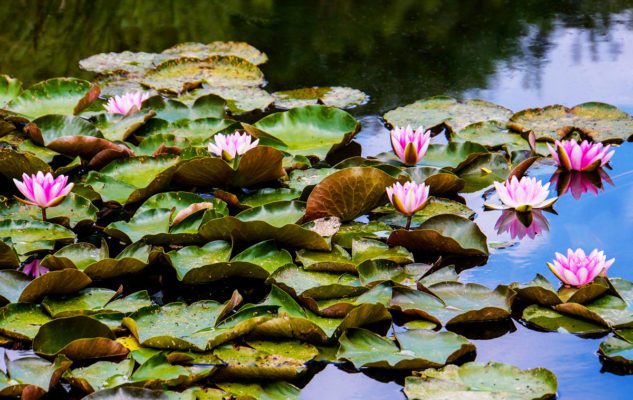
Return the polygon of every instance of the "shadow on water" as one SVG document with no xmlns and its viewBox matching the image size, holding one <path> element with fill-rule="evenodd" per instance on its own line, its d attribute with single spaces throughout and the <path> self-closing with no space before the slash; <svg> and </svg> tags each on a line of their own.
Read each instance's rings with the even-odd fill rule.
<svg viewBox="0 0 633 400">
<path fill-rule="evenodd" d="M 571 106 L 589 100 L 605 101 L 633 112 L 633 6 L 630 1 L 475 0 L 471 1 L 402 0 L 386 3 L 373 0 L 336 2 L 252 0 L 214 1 L 138 1 L 134 0 L 76 1 L 20 0 L 3 9 L 0 18 L 1 72 L 14 75 L 28 84 L 55 76 L 92 76 L 78 69 L 78 60 L 96 53 L 112 51 L 158 51 L 184 41 L 240 40 L 249 42 L 268 53 L 270 60 L 263 68 L 272 90 L 318 85 L 340 85 L 358 88 L 370 94 L 371 102 L 352 111 L 364 125 L 357 138 L 364 156 L 388 150 L 387 132 L 378 116 L 386 111 L 430 95 L 447 94 L 462 97 L 480 97 L 516 110 L 559 103 Z M 462 271 L 462 279 L 492 286 L 530 280 L 538 271 L 549 276 L 544 263 L 568 247 L 601 248 L 617 261 L 610 274 L 633 280 L 633 249 L 627 242 L 633 235 L 633 213 L 630 205 L 633 194 L 633 146 L 624 144 L 612 159 L 613 171 L 607 171 L 613 184 L 603 184 L 595 190 L 579 181 L 555 205 L 559 215 L 546 215 L 548 226 L 535 235 L 518 238 L 496 226 L 501 213 L 483 211 L 483 191 L 465 197 L 494 248 L 487 264 Z M 568 334 L 537 332 L 515 322 L 475 327 L 450 328 L 471 338 L 477 347 L 477 360 L 507 362 L 523 368 L 548 367 L 558 376 L 561 399 L 628 399 L 633 388 L 632 372 L 601 361 L 596 353 L 600 338 L 582 338 Z M 328 364 L 304 385 L 302 399 L 381 399 L 404 398 L 401 379 L 370 371 L 362 373 Z M 213 284 L 184 293 L 164 284 L 166 271 L 158 267 L 150 281 L 159 301 L 192 300 L 210 295 L 221 299 L 230 297 L 230 290 Z M 539 179 L 550 180 L 554 168 L 545 165 L 537 170 Z M 245 291 L 249 302 L 263 297 L 265 293 Z M 147 286 L 148 282 L 130 282 L 130 288 Z"/>
</svg>

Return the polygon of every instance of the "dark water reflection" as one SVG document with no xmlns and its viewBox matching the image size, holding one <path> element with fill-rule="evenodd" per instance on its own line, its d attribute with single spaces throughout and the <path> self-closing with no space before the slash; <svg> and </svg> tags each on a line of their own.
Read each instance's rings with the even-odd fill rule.
<svg viewBox="0 0 633 400">
<path fill-rule="evenodd" d="M 633 3 L 629 1 L 526 1 L 496 0 L 456 1 L 347 1 L 343 2 L 254 0 L 250 1 L 145 1 L 123 0 L 95 1 L 57 1 L 19 0 L 3 8 L 0 18 L 1 71 L 16 76 L 29 83 L 54 76 L 91 76 L 77 69 L 78 59 L 100 52 L 129 50 L 158 51 L 182 41 L 245 40 L 267 52 L 271 61 L 263 67 L 271 90 L 314 85 L 347 85 L 367 91 L 373 100 L 353 112 L 364 124 L 358 139 L 366 156 L 388 149 L 387 133 L 377 116 L 390 109 L 430 95 L 447 94 L 463 97 L 480 97 L 516 110 L 559 103 L 571 106 L 589 100 L 606 101 L 633 113 Z M 556 204 L 558 215 L 545 214 L 549 227 L 534 237 L 513 238 L 495 227 L 501 212 L 483 212 L 483 192 L 467 195 L 468 205 L 479 213 L 476 220 L 496 246 L 487 264 L 462 272 L 462 279 L 490 285 L 529 280 L 538 272 L 554 280 L 544 263 L 568 247 L 600 248 L 617 260 L 609 274 L 633 280 L 633 246 L 629 246 L 633 231 L 633 145 L 626 144 L 616 151 L 609 174 L 611 182 L 592 192 L 587 182 L 570 179 L 570 189 Z M 516 328 L 493 340 L 475 340 L 478 361 L 500 360 L 526 368 L 545 366 L 557 374 L 562 399 L 629 399 L 633 390 L 633 377 L 604 371 L 596 352 L 600 339 L 583 339 L 569 334 L 535 332 L 515 322 Z M 310 381 L 301 394 L 304 399 L 380 399 L 403 398 L 400 382 L 381 382 L 361 373 L 348 373 L 330 364 Z M 538 178 L 549 182 L 554 169 L 546 165 L 538 168 Z"/>
</svg>

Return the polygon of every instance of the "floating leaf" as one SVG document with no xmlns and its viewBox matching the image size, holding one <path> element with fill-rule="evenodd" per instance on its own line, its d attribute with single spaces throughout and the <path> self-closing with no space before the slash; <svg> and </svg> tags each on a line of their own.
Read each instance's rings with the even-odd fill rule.
<svg viewBox="0 0 633 400">
<path fill-rule="evenodd" d="M 378 169 L 370 167 L 354 167 L 341 170 L 328 176 L 315 186 L 307 201 L 305 220 L 311 220 L 328 216 L 335 216 L 344 221 L 352 220 L 361 215 L 365 214 L 374 208 L 388 201 L 385 189 L 395 182 L 394 178 Z"/>
<path fill-rule="evenodd" d="M 351 248 L 354 240 L 363 239 L 373 239 L 388 236 L 392 229 L 387 225 L 383 223 L 375 221 L 371 221 L 367 224 L 353 221 L 345 224 L 342 224 L 340 228 L 333 238 L 333 242 L 345 248 Z"/>
<path fill-rule="evenodd" d="M 310 105 L 322 104 L 328 106 L 333 106 L 339 108 L 351 108 L 365 103 L 370 99 L 367 95 L 359 90 L 347 87 L 335 87 L 312 87 L 283 91 L 279 91 L 272 94 L 275 99 L 275 106 L 284 109 L 288 109 Z"/>
<path fill-rule="evenodd" d="M 304 297 L 316 299 L 326 299 L 344 297 L 358 295 L 368 290 L 363 287 L 355 276 L 348 274 L 339 274 L 304 270 L 295 266 L 287 266 L 279 269 L 270 276 L 269 281 L 277 285 L 297 297 Z"/>
<path fill-rule="evenodd" d="M 0 239 L 7 244 L 11 244 L 18 254 L 22 255 L 39 250 L 48 250 L 53 248 L 56 242 L 67 242 L 72 241 L 75 237 L 75 233 L 69 229 L 62 226 L 48 222 L 23 220 L 0 220 Z"/>
<path fill-rule="evenodd" d="M 421 167 L 416 167 L 408 168 L 404 171 L 409 175 L 411 181 L 419 183 L 423 182 L 430 187 L 430 194 L 434 196 L 438 196 L 457 193 L 463 189 L 465 185 L 465 182 L 455 174 L 447 170 L 436 167 L 423 166 Z"/>
<path fill-rule="evenodd" d="M 10 148 L 0 148 L 0 174 L 10 179 L 21 179 L 24 172 L 29 175 L 34 174 L 40 171 L 44 173 L 52 172 L 51 167 L 46 162 L 29 152 L 22 152 L 14 150 Z"/>
<path fill-rule="evenodd" d="M 450 214 L 460 216 L 469 219 L 475 215 L 475 212 L 463 204 L 452 200 L 433 197 L 429 197 L 427 205 L 413 216 L 411 222 L 411 229 L 419 228 L 424 222 L 433 217 L 444 214 Z M 391 211 L 391 213 L 382 215 L 377 218 L 378 221 L 393 226 L 398 226 L 402 227 L 406 226 L 407 221 L 407 217 L 399 213 L 391 206 L 382 208 L 375 212 Z"/>
<path fill-rule="evenodd" d="M 264 111 L 273 103 L 274 97 L 263 89 L 253 86 L 211 86 L 203 85 L 203 87 L 181 94 L 177 99 L 182 102 L 189 103 L 201 96 L 211 94 L 218 96 L 226 100 L 229 110 L 234 114 L 241 114 L 256 111 Z"/>
<path fill-rule="evenodd" d="M 100 53 L 81 60 L 79 63 L 80 68 L 89 71 L 101 74 L 126 73 L 143 73 L 150 69 L 154 66 L 155 53 L 135 52 L 125 51 L 118 53 L 114 52 L 106 53 Z"/>
<path fill-rule="evenodd" d="M 6 375 L 4 372 L 0 373 L 0 395 L 15 397 L 20 396 L 24 399 L 37 399 L 56 386 L 61 376 L 69 367 L 72 363 L 68 359 L 62 356 L 56 358 L 52 363 L 39 357 L 31 356 L 6 361 Z"/>
<path fill-rule="evenodd" d="M 523 310 L 522 319 L 529 323 L 547 331 L 557 332 L 564 331 L 575 334 L 596 334 L 608 332 L 608 328 L 600 325 L 593 322 L 560 313 L 548 308 L 536 304 L 532 304 Z"/>
<path fill-rule="evenodd" d="M 600 297 L 609 290 L 609 286 L 605 279 L 599 277 L 588 285 L 578 288 L 567 288 L 563 286 L 557 291 L 552 284 L 544 276 L 537 274 L 534 280 L 526 284 L 515 284 L 511 286 L 517 293 L 519 297 L 531 302 L 545 306 L 554 306 L 566 302 L 585 304 Z"/>
<path fill-rule="evenodd" d="M 446 128 L 451 132 L 457 132 L 469 125 L 476 122 L 492 120 L 505 121 L 512 115 L 512 111 L 500 106 L 483 100 L 473 99 L 460 101 L 444 96 L 437 96 L 417 101 L 411 104 L 391 110 L 384 115 L 384 119 L 393 126 L 404 127 L 411 125 L 414 129 L 422 125 L 426 129 L 437 130 L 441 128 Z"/>
<path fill-rule="evenodd" d="M 22 90 L 22 83 L 20 80 L 11 77 L 7 75 L 0 75 L 0 107 L 4 108 L 7 103 L 19 95 Z"/>
<path fill-rule="evenodd" d="M 53 223 L 57 223 L 74 228 L 80 225 L 93 223 L 97 218 L 98 208 L 92 204 L 89 200 L 75 193 L 70 193 L 62 202 L 55 206 L 47 208 L 47 221 Z M 42 219 L 41 208 L 23 203 L 19 202 L 15 202 L 8 206 L 4 207 L 0 205 L 0 219 L 7 220 L 30 220 L 37 221 Z"/>
<path fill-rule="evenodd" d="M 128 314 L 136 311 L 141 308 L 149 306 L 152 304 L 147 291 L 142 291 L 131 294 L 121 299 L 113 300 L 117 295 L 117 292 L 109 289 L 101 288 L 87 288 L 75 294 L 60 296 L 48 296 L 42 301 L 42 305 L 50 315 L 56 318 L 80 315 L 91 315 L 106 312 L 124 314 Z"/>
<path fill-rule="evenodd" d="M 64 376 L 72 385 L 88 393 L 112 387 L 118 386 L 120 381 L 128 381 L 132 373 L 134 366 L 134 361 L 131 359 L 127 359 L 120 362 L 104 361 L 99 361 L 86 367 L 76 368 L 66 372 Z"/>
<path fill-rule="evenodd" d="M 52 320 L 52 319 L 42 308 L 39 304 L 17 303 L 10 303 L 0 309 L 0 333 L 5 336 L 19 340 L 32 340 L 35 336 L 42 325 Z"/>
<path fill-rule="evenodd" d="M 392 232 L 388 240 L 389 245 L 399 245 L 411 250 L 443 254 L 466 255 L 488 255 L 488 249 L 485 236 L 474 222 L 460 216 L 447 214 L 431 217 L 414 230 L 407 230 L 401 229 Z"/>
<path fill-rule="evenodd" d="M 6 105 L 7 109 L 33 119 L 44 115 L 51 114 L 72 115 L 77 104 L 88 92 L 91 88 L 91 84 L 86 81 L 73 78 L 55 78 L 37 83 L 32 86 L 13 99 Z"/>
<path fill-rule="evenodd" d="M 538 140 L 561 140 L 568 137 L 572 132 L 577 131 L 597 142 L 620 142 L 627 139 L 633 135 L 633 118 L 623 111 L 612 105 L 596 102 L 591 102 L 578 105 L 570 109 L 561 105 L 554 105 L 543 108 L 526 109 L 518 112 L 511 117 L 508 126 L 518 132 L 533 132 Z"/>
<path fill-rule="evenodd" d="M 251 45 L 245 42 L 227 41 L 228 42 L 219 41 L 215 41 L 208 44 L 190 42 L 180 43 L 163 51 L 160 56 L 168 59 L 185 57 L 202 58 L 206 58 L 210 55 L 233 56 L 242 58 L 256 65 L 265 63 L 268 59 L 267 55 Z"/>
<path fill-rule="evenodd" d="M 490 363 L 486 364 L 470 362 L 461 366 L 449 365 L 440 370 L 428 369 L 406 379 L 404 391 L 408 399 L 435 400 L 453 398 L 461 398 L 498 399 L 534 400 L 551 399 L 556 398 L 557 386 L 556 376 L 547 369 L 541 368 L 522 370 L 512 365 L 499 363 Z"/>
<path fill-rule="evenodd" d="M 461 356 L 475 351 L 475 346 L 465 338 L 452 332 L 437 332 L 426 330 L 411 330 L 396 334 L 396 342 L 388 338 L 383 337 L 365 329 L 349 329 L 340 339 L 340 347 L 337 354 L 337 358 L 351 361 L 357 369 L 365 367 L 392 369 L 402 369 L 406 370 L 428 368 L 437 368 L 453 362 Z"/>
<path fill-rule="evenodd" d="M 328 153 L 338 150 L 349 143 L 360 128 L 360 124 L 347 112 L 331 107 L 315 105 L 295 108 L 285 112 L 275 113 L 267 116 L 256 123 L 254 127 L 270 135 L 283 142 L 286 146 L 283 150 L 295 155 L 314 155 L 324 159 Z"/>
</svg>

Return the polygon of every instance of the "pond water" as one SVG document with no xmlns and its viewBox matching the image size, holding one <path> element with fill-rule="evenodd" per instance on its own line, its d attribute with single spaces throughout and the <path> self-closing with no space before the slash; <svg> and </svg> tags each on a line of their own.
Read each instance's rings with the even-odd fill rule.
<svg viewBox="0 0 633 400">
<path fill-rule="evenodd" d="M 570 106 L 590 100 L 605 101 L 633 113 L 633 4 L 629 1 L 432 1 L 348 1 L 344 2 L 208 1 L 34 1 L 18 1 L 0 13 L 2 53 L 0 70 L 22 79 L 26 84 L 54 76 L 91 76 L 78 69 L 77 60 L 102 51 L 159 51 L 181 41 L 239 40 L 248 42 L 269 54 L 270 62 L 262 67 L 272 90 L 317 85 L 340 85 L 358 88 L 370 94 L 371 102 L 351 111 L 364 125 L 356 140 L 363 146 L 363 155 L 372 155 L 388 149 L 387 130 L 381 125 L 380 116 L 388 110 L 431 95 L 441 94 L 489 100 L 515 110 L 558 103 Z M 578 199 L 568 192 L 556 204 L 557 215 L 545 214 L 550 228 L 533 239 L 512 240 L 508 234 L 498 234 L 495 227 L 500 211 L 483 212 L 483 192 L 467 196 L 468 205 L 478 213 L 476 220 L 495 247 L 486 265 L 463 271 L 461 280 L 493 285 L 529 281 L 537 272 L 554 279 L 544 263 L 569 247 L 600 248 L 617 260 L 609 274 L 633 280 L 633 247 L 629 244 L 633 233 L 633 146 L 625 144 L 616 151 L 609 174 L 612 184 L 606 182 L 597 194 L 585 193 Z M 633 389 L 633 378 L 605 370 L 596 353 L 600 339 L 586 339 L 563 333 L 541 333 L 526 328 L 515 320 L 507 333 L 493 340 L 475 340 L 478 361 L 496 360 L 527 368 L 542 366 L 551 370 L 558 376 L 560 399 L 628 399 Z M 402 379 L 351 373 L 330 365 L 316 374 L 303 388 L 302 399 L 403 399 Z M 549 180 L 554 168 L 546 165 L 537 169 L 539 178 Z"/>
</svg>

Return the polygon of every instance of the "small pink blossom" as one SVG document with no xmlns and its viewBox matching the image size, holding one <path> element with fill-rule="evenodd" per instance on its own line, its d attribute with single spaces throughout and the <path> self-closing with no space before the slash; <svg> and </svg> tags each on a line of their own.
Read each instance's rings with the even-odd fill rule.
<svg viewBox="0 0 633 400">
<path fill-rule="evenodd" d="M 253 140 L 252 136 L 246 133 L 241 135 L 237 131 L 231 135 L 217 134 L 213 136 L 214 143 L 209 143 L 208 148 L 209 152 L 228 161 L 233 160 L 236 156 L 241 155 L 254 148 L 258 145 L 260 139 Z"/>
<path fill-rule="evenodd" d="M 17 199 L 24 203 L 38 206 L 44 209 L 59 204 L 70 192 L 74 185 L 73 183 L 67 184 L 68 177 L 61 175 L 56 178 L 50 173 L 44 174 L 40 170 L 37 174 L 29 176 L 23 173 L 23 181 L 13 180 L 18 189 L 28 200 Z"/>
<path fill-rule="evenodd" d="M 423 158 L 427 150 L 430 143 L 430 131 L 424 132 L 424 127 L 419 127 L 414 131 L 409 125 L 405 128 L 397 127 L 391 131 L 391 143 L 394 152 L 404 164 L 412 166 L 420 162 Z"/>
<path fill-rule="evenodd" d="M 599 251 L 595 249 L 587 256 L 582 249 L 578 248 L 577 250 L 567 249 L 567 257 L 557 252 L 555 255 L 555 260 L 547 264 L 551 271 L 566 285 L 578 287 L 591 283 L 599 275 L 605 276 L 608 269 L 614 263 L 615 259 L 613 258 L 607 261 L 603 251 Z"/>
<path fill-rule="evenodd" d="M 530 213 L 519 213 L 514 210 L 509 210 L 503 210 L 503 211 L 500 217 L 495 224 L 495 228 L 498 234 L 509 233 L 512 239 L 518 239 L 520 240 L 526 237 L 533 239 L 544 232 L 549 231 L 549 225 L 541 210 L 534 210 Z M 522 214 L 529 214 L 529 218 L 525 218 Z"/>
<path fill-rule="evenodd" d="M 23 273 L 34 278 L 36 278 L 50 271 L 49 269 L 41 265 L 40 261 L 39 259 L 35 259 L 29 263 L 23 265 L 22 270 Z"/>
<path fill-rule="evenodd" d="M 550 207 L 558 199 L 555 197 L 548 200 L 549 192 L 549 183 L 543 185 L 541 181 L 537 181 L 536 178 L 522 177 L 520 181 L 514 175 L 510 180 L 503 183 L 494 182 L 497 194 L 503 205 L 497 205 L 485 203 L 486 207 L 494 209 L 513 209 L 520 212 L 525 212 L 534 209 L 540 209 Z"/>
<path fill-rule="evenodd" d="M 413 215 L 425 207 L 428 199 L 430 187 L 425 185 L 424 183 L 420 184 L 413 182 L 407 182 L 403 184 L 397 182 L 390 187 L 386 188 L 386 191 L 390 201 L 397 211 L 408 217 Z"/>
<path fill-rule="evenodd" d="M 608 163 L 614 154 L 616 150 L 610 150 L 610 145 L 605 146 L 601 143 L 591 143 L 585 140 L 580 143 L 574 140 L 566 140 L 561 142 L 557 140 L 553 147 L 548 144 L 548 148 L 553 158 L 559 167 L 566 170 L 585 171 L 592 171 L 604 166 Z"/>
<path fill-rule="evenodd" d="M 149 98 L 149 93 L 139 92 L 129 92 L 120 96 L 118 95 L 110 98 L 104 107 L 109 114 L 117 114 L 128 115 L 140 111 L 143 102 Z"/>
</svg>

